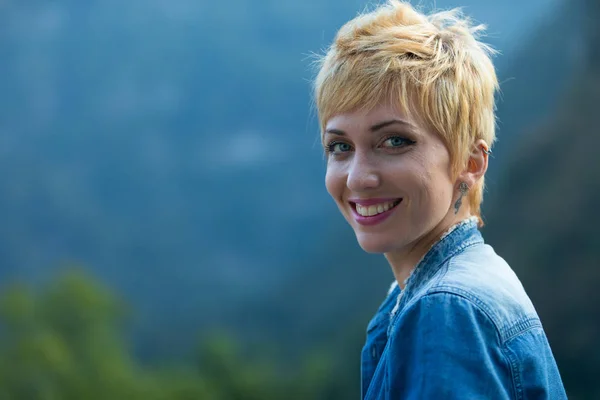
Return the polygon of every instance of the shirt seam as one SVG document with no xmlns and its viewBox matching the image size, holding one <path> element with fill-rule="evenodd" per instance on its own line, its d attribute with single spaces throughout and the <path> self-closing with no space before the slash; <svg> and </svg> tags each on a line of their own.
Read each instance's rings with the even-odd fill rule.
<svg viewBox="0 0 600 400">
<path fill-rule="evenodd" d="M 522 384 L 518 370 L 518 363 L 511 350 L 505 345 L 501 346 L 501 351 L 503 355 L 508 361 L 510 367 L 511 375 L 511 379 L 516 400 L 523 400 L 523 391 Z"/>
<path fill-rule="evenodd" d="M 542 324 L 538 317 L 529 317 L 529 318 L 522 320 L 516 322 L 516 323 L 505 329 L 505 333 L 506 337 L 504 340 L 504 344 L 506 344 L 513 339 L 518 336 L 530 330 L 537 328 L 542 328 Z"/>
<path fill-rule="evenodd" d="M 542 326 L 538 317 L 528 317 L 517 321 L 507 328 L 500 327 L 496 319 L 492 317 L 493 313 L 489 306 L 467 290 L 451 285 L 439 285 L 431 288 L 424 294 L 426 295 L 440 292 L 454 294 L 463 298 L 464 298 L 481 309 L 494 326 L 499 340 L 499 344 L 502 346 L 515 337 L 531 329 Z"/>
<path fill-rule="evenodd" d="M 500 331 L 496 322 L 490 315 L 490 313 L 481 301 L 475 297 L 471 296 L 470 293 L 462 289 L 450 286 L 437 286 L 437 287 L 429 289 L 424 295 L 416 299 L 415 303 L 421 299 L 436 294 L 444 294 L 453 295 L 464 299 L 468 302 L 475 306 L 475 308 L 481 312 L 492 325 L 496 334 L 496 338 L 499 346 L 503 346 L 503 342 Z"/>
</svg>

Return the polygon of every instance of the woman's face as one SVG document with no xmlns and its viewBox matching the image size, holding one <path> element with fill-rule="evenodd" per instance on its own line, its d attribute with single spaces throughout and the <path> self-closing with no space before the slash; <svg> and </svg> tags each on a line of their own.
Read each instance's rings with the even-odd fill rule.
<svg viewBox="0 0 600 400">
<path fill-rule="evenodd" d="M 450 226 L 458 219 L 454 212 L 455 184 L 451 176 L 450 155 L 441 138 L 416 120 L 408 119 L 406 115 L 391 106 L 381 105 L 368 112 L 361 111 L 339 114 L 330 119 L 326 125 L 323 140 L 327 154 L 326 188 L 355 232 L 359 243 L 366 252 L 383 253 L 408 250 L 428 234 L 444 225 Z"/>
</svg>

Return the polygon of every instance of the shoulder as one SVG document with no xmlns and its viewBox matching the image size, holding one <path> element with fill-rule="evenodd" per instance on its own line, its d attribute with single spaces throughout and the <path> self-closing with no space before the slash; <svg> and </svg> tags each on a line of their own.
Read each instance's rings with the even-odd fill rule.
<svg viewBox="0 0 600 400">
<path fill-rule="evenodd" d="M 522 321 L 520 326 L 513 327 L 514 333 L 509 335 L 501 330 L 490 315 L 487 305 L 460 287 L 455 290 L 430 291 L 409 304 L 397 317 L 393 325 L 386 355 L 387 385 L 391 393 L 398 394 L 392 398 L 500 398 L 505 399 L 539 397 L 540 393 L 547 393 L 558 399 L 566 398 L 557 367 L 543 330 L 539 325 Z M 405 386 L 403 382 L 411 382 Z"/>
<path fill-rule="evenodd" d="M 532 303 L 519 279 L 504 259 L 497 255 L 491 246 L 484 244 L 479 244 L 467 248 L 462 252 L 446 261 L 438 275 L 416 300 L 416 302 L 425 300 L 429 303 L 444 299 L 453 298 L 454 312 L 458 312 L 463 309 L 477 310 L 481 317 L 494 325 L 501 342 L 505 342 L 514 336 L 526 330 L 542 326 Z"/>
<path fill-rule="evenodd" d="M 443 398 L 447 399 L 470 398 L 497 398 L 508 399 L 514 397 L 510 365 L 503 351 L 495 326 L 484 312 L 469 299 L 459 294 L 441 291 L 428 293 L 409 303 L 401 312 L 393 323 L 386 356 L 387 364 L 388 387 L 394 398 Z M 407 386 L 401 382 L 410 382 Z"/>
<path fill-rule="evenodd" d="M 413 334 L 425 341 L 431 339 L 433 343 L 444 344 L 450 344 L 452 336 L 461 341 L 468 335 L 474 334 L 487 342 L 500 344 L 501 340 L 498 329 L 484 308 L 471 298 L 458 291 L 442 290 L 432 290 L 414 298 L 406 305 L 393 321 L 391 332 L 392 339 L 397 336 L 404 338 Z"/>
<path fill-rule="evenodd" d="M 399 393 L 398 398 L 527 398 L 544 393 L 553 393 L 555 398 L 566 399 L 557 367 L 538 316 L 520 281 L 506 262 L 487 245 L 475 244 L 444 261 L 432 277 L 403 299 L 397 313 L 392 319 L 386 356 L 386 368 L 390 393 Z M 410 387 L 399 383 L 411 382 Z"/>
</svg>

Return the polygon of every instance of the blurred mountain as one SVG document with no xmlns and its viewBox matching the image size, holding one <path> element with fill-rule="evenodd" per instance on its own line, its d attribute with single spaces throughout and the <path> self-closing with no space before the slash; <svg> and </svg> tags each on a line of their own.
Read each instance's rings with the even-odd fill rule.
<svg viewBox="0 0 600 400">
<path fill-rule="evenodd" d="M 525 30 L 519 35 L 515 35 L 513 44 L 517 49 L 500 58 L 498 75 L 500 82 L 500 94 L 497 99 L 498 137 L 494 152 L 497 158 L 492 160 L 486 182 L 492 191 L 499 171 L 502 171 L 503 163 L 511 159 L 515 145 L 514 141 L 528 133 L 548 115 L 549 110 L 556 108 L 561 94 L 568 88 L 571 82 L 570 77 L 576 72 L 576 68 L 582 64 L 585 50 L 583 46 L 585 33 L 581 26 L 585 13 L 580 2 L 560 2 L 554 12 L 544 16 L 534 29 Z M 560 48 L 560 57 L 556 52 Z M 533 21 L 528 21 L 531 27 Z"/>
<path fill-rule="evenodd" d="M 581 47 L 582 64 L 568 83 L 568 88 L 557 103 L 554 113 L 534 128 L 523 140 L 513 141 L 513 161 L 506 167 L 490 200 L 485 236 L 517 271 L 538 310 L 546 329 L 570 397 L 580 399 L 600 398 L 597 379 L 600 368 L 600 354 L 597 350 L 596 340 L 600 334 L 599 291 L 600 236 L 597 230 L 600 220 L 596 207 L 600 202 L 600 158 L 597 153 L 600 146 L 600 130 L 597 123 L 598 109 L 600 102 L 600 31 L 597 22 L 600 17 L 600 3 L 593 0 L 582 0 L 568 4 L 583 8 Z M 557 50 L 557 58 L 563 54 Z"/>
<path fill-rule="evenodd" d="M 138 324 L 145 340 L 139 345 L 146 352 L 177 352 L 192 342 L 191 332 L 216 324 L 253 328 L 258 339 L 268 324 L 278 324 L 317 340 L 329 332 L 322 322 L 359 315 L 365 319 L 389 282 L 389 273 L 383 265 L 373 276 L 368 269 L 380 259 L 363 255 L 326 194 L 323 183 L 324 167 L 314 115 L 310 107 L 310 54 L 327 46 L 339 26 L 364 8 L 365 1 L 292 2 L 235 0 L 227 3 L 153 0 L 142 2 L 29 0 L 0 2 L 0 167 L 4 173 L 0 186 L 0 279 L 24 278 L 38 283 L 51 277 L 62 264 L 84 264 L 122 293 L 142 313 Z M 562 29 L 536 36 L 539 24 L 555 24 L 556 0 L 491 2 L 493 1 L 436 1 L 437 7 L 465 6 L 465 11 L 490 25 L 490 42 L 505 54 L 498 59 L 500 77 L 506 78 L 505 109 L 499 109 L 505 143 L 523 126 L 535 125 L 538 115 L 527 108 L 555 101 L 564 78 L 570 75 L 572 57 L 556 57 L 551 43 L 577 43 L 577 25 L 561 17 Z M 546 71 L 557 83 L 529 85 Z M 288 298 L 296 300 L 280 305 L 272 300 Z"/>
</svg>

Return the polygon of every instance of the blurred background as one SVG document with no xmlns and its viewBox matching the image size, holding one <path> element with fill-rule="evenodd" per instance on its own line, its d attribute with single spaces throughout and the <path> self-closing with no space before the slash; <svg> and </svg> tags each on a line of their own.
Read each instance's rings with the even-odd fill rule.
<svg viewBox="0 0 600 400">
<path fill-rule="evenodd" d="M 0 399 L 350 399 L 359 397 L 359 358 L 366 325 L 393 279 L 383 257 L 364 254 L 323 187 L 325 167 L 315 112 L 311 105 L 312 53 L 321 53 L 341 25 L 371 4 L 361 0 L 249 1 L 85 0 L 4 0 L 0 2 L 0 388 Z M 600 399 L 600 267 L 599 215 L 596 205 L 600 202 L 600 133 L 597 110 L 600 104 L 600 3 L 596 0 L 437 0 L 420 2 L 424 10 L 462 6 L 475 20 L 489 24 L 487 41 L 502 53 L 495 60 L 503 91 L 498 97 L 498 137 L 487 180 L 484 236 L 519 274 L 542 319 L 571 399 Z"/>
</svg>

